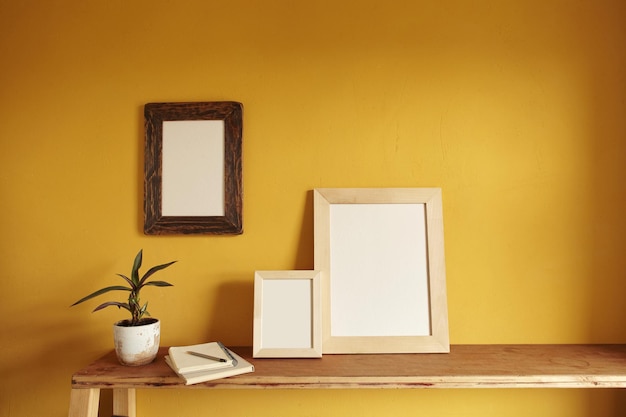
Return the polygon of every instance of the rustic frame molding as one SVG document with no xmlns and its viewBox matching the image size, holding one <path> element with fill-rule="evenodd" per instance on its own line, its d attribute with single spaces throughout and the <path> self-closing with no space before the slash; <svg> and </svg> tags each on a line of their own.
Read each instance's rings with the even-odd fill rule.
<svg viewBox="0 0 626 417">
<path fill-rule="evenodd" d="M 242 206 L 243 195 L 242 184 L 242 128 L 243 106 L 237 102 L 183 102 L 181 103 L 147 103 L 144 108 L 145 135 L 144 188 L 144 233 L 150 235 L 179 234 L 199 234 L 234 235 L 243 233 Z M 165 121 L 193 121 L 196 120 L 222 120 L 224 125 L 224 177 L 223 215 L 181 215 L 165 216 L 162 211 L 163 125 Z"/>
</svg>

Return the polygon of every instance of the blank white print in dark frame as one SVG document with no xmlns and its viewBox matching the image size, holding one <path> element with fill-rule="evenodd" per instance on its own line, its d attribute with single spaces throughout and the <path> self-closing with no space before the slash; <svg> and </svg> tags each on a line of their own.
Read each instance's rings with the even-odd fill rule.
<svg viewBox="0 0 626 417">
<path fill-rule="evenodd" d="M 315 268 L 322 273 L 323 348 L 323 353 L 392 353 L 449 352 L 442 209 L 441 190 L 437 188 L 356 188 L 352 189 L 316 189 L 314 193 L 315 229 Z"/>
<path fill-rule="evenodd" d="M 162 216 L 224 216 L 224 120 L 176 120 L 178 121 L 163 121 L 162 198 Z"/>
<path fill-rule="evenodd" d="M 144 233 L 151 235 L 176 234 L 243 234 L 242 131 L 243 105 L 237 102 L 183 102 L 179 103 L 147 103 L 144 108 L 145 138 L 144 185 Z"/>
</svg>

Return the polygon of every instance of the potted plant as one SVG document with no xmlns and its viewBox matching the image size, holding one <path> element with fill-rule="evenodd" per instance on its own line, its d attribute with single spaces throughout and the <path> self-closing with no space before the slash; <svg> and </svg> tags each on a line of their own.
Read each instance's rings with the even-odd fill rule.
<svg viewBox="0 0 626 417">
<path fill-rule="evenodd" d="M 142 264 L 142 251 L 141 249 L 134 259 L 130 278 L 122 274 L 116 274 L 124 280 L 127 285 L 119 285 L 109 286 L 96 291 L 75 302 L 72 307 L 98 296 L 111 291 L 129 291 L 127 302 L 109 301 L 98 305 L 93 312 L 112 306 L 127 310 L 132 318 L 119 321 L 113 325 L 115 349 L 119 362 L 124 365 L 135 366 L 142 365 L 152 362 L 157 355 L 160 339 L 160 323 L 158 319 L 145 317 L 150 315 L 147 309 L 147 302 L 142 305 L 140 299 L 140 290 L 147 286 L 165 287 L 173 285 L 164 281 L 148 280 L 153 274 L 168 267 L 177 261 L 173 261 L 150 268 L 144 275 L 140 277 L 139 270 Z"/>
</svg>

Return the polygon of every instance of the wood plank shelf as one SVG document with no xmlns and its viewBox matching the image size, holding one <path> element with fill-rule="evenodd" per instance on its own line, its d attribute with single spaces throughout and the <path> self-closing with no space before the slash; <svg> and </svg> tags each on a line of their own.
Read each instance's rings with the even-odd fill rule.
<svg viewBox="0 0 626 417">
<path fill-rule="evenodd" d="M 262 389 L 275 388 L 286 389 L 387 388 L 626 388 L 626 345 L 452 345 L 450 353 L 420 354 L 385 354 L 325 355 L 319 359 L 252 359 L 250 347 L 232 347 L 234 351 L 254 364 L 256 372 L 199 384 L 188 386 L 163 362 L 168 348 L 161 348 L 158 358 L 152 364 L 140 367 L 119 366 L 113 351 L 74 374 L 72 380 L 72 389 L 86 389 L 217 388 Z"/>
<path fill-rule="evenodd" d="M 153 364 L 137 367 L 122 366 L 117 361 L 113 351 L 75 373 L 72 378 L 69 417 L 97 417 L 101 389 L 113 389 L 113 411 L 116 416 L 136 417 L 136 389 L 175 389 L 228 388 L 237 389 L 321 389 L 446 388 L 626 388 L 626 345 L 452 345 L 450 353 L 326 355 L 318 359 L 253 359 L 251 347 L 232 347 L 234 351 L 254 364 L 255 372 L 194 385 L 186 385 L 163 361 L 168 348 L 162 348 Z"/>
</svg>

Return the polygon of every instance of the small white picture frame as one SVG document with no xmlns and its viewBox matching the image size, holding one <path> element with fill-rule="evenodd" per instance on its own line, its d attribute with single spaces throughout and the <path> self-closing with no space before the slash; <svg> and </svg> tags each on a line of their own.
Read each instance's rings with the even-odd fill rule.
<svg viewBox="0 0 626 417">
<path fill-rule="evenodd" d="M 253 358 L 317 358 L 322 357 L 321 280 L 319 271 L 293 270 L 286 271 L 256 271 L 254 283 L 254 319 Z"/>
</svg>

